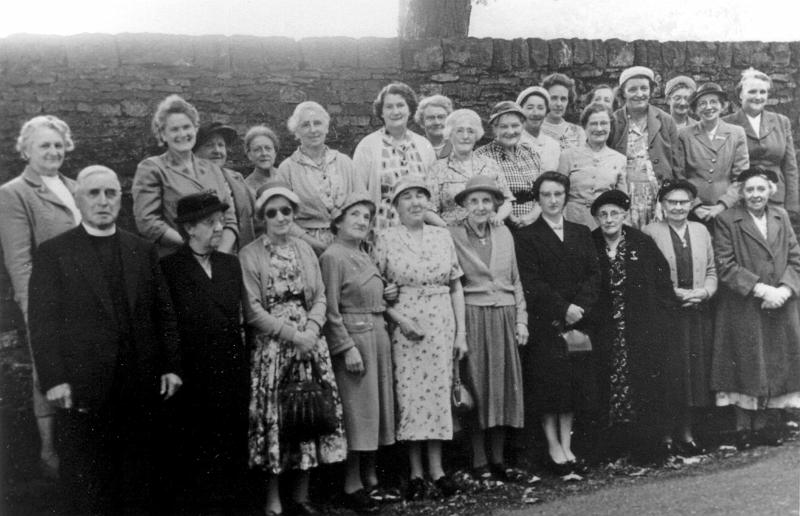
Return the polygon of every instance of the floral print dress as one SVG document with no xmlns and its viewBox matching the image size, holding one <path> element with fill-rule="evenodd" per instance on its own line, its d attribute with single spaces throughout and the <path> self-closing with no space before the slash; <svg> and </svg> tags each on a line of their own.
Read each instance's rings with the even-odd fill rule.
<svg viewBox="0 0 800 516">
<path fill-rule="evenodd" d="M 249 410 L 250 419 L 248 441 L 250 467 L 263 469 L 269 473 L 278 474 L 287 469 L 306 470 L 317 466 L 319 462 L 330 463 L 344 460 L 347 449 L 342 422 L 342 407 L 325 338 L 320 336 L 312 352 L 313 358 L 319 365 L 323 380 L 333 387 L 339 424 L 336 433 L 322 436 L 316 440 L 297 443 L 280 441 L 278 387 L 283 374 L 291 367 L 297 352 L 293 344 L 264 333 L 255 335 L 255 341 L 251 356 L 251 396 Z M 284 321 L 289 321 L 300 331 L 305 329 L 308 320 L 304 292 L 304 285 L 298 259 L 292 245 L 282 246 L 268 246 L 270 267 L 267 291 L 263 295 L 265 309 L 273 316 Z M 311 378 L 311 369 L 308 362 L 297 368 L 299 379 Z"/>
<path fill-rule="evenodd" d="M 463 273 L 458 261 L 454 244 L 447 229 L 425 225 L 421 242 L 416 240 L 404 225 L 386 229 L 378 234 L 374 251 L 378 267 L 386 280 L 399 286 L 399 296 L 394 308 L 403 315 L 416 321 L 424 333 L 424 339 L 417 341 L 408 340 L 397 326 L 392 330 L 391 339 L 397 411 L 397 440 L 451 440 L 453 431 L 450 396 L 453 366 L 453 347 L 455 335 L 455 320 L 450 297 L 450 282 L 461 277 Z"/>
<path fill-rule="evenodd" d="M 649 134 L 646 124 L 640 127 L 629 121 L 628 128 L 626 156 L 627 160 L 627 180 L 631 202 L 630 211 L 630 225 L 639 229 L 656 220 L 660 211 L 656 208 L 657 200 L 657 193 L 659 186 L 648 151 Z"/>
<path fill-rule="evenodd" d="M 626 339 L 625 302 L 624 296 L 626 281 L 626 272 L 625 263 L 627 256 L 627 246 L 623 236 L 617 247 L 616 256 L 610 257 L 610 265 L 609 284 L 612 304 L 613 338 L 611 344 L 610 354 L 611 364 L 609 410 L 609 423 L 613 425 L 632 422 L 633 418 L 633 409 L 629 363 L 629 347 Z"/>
</svg>

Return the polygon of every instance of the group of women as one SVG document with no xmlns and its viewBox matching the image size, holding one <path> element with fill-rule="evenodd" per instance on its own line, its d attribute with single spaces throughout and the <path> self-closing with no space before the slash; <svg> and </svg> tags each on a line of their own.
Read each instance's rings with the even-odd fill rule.
<svg viewBox="0 0 800 516">
<path fill-rule="evenodd" d="M 507 428 L 540 427 L 546 440 L 546 467 L 559 475 L 587 472 L 585 444 L 572 442 L 575 417 L 604 434 L 603 459 L 627 453 L 640 460 L 703 452 L 692 431 L 692 409 L 717 404 L 737 407 L 737 445 L 779 444 L 781 437 L 765 429 L 765 408 L 800 407 L 800 250 L 787 213 L 798 215 L 798 173 L 788 118 L 764 110 L 771 85 L 768 75 L 749 69 L 736 88 L 742 109 L 722 120 L 729 98 L 720 86 L 680 76 L 669 80 L 665 91 L 672 115 L 650 104 L 657 83 L 653 70 L 634 66 L 622 72 L 617 89 L 602 84 L 590 93 L 577 125 L 565 119 L 577 96 L 574 80 L 558 72 L 493 107 L 488 117 L 492 140 L 476 149 L 485 132 L 480 115 L 438 94 L 419 101 L 410 86 L 394 82 L 381 90 L 372 107 L 383 126 L 360 141 L 352 158 L 325 145 L 331 117 L 316 101 L 298 103 L 286 126 L 298 141 L 297 149 L 276 168 L 280 142 L 272 129 L 256 125 L 244 135 L 244 150 L 255 169 L 244 178 L 223 166 L 236 131 L 219 123 L 200 127 L 197 109 L 177 95 L 168 96 L 156 109 L 151 130 L 166 152 L 140 162 L 133 181 L 134 217 L 141 236 L 157 244 L 179 318 L 186 374 L 183 392 L 175 400 L 188 500 L 208 507 L 233 493 L 245 462 L 266 475 L 266 514 L 317 514 L 309 499 L 309 471 L 319 464 L 346 461 L 343 503 L 361 512 L 378 512 L 380 503 L 399 500 L 399 492 L 379 482 L 375 451 L 398 441 L 406 443 L 409 465 L 405 496 L 415 501 L 435 491 L 448 496 L 460 488 L 444 470 L 441 447 L 461 426 L 471 435 L 473 475 L 479 479 L 526 480 L 526 474 L 507 463 L 504 453 Z M 74 184 L 58 171 L 73 143 L 68 125 L 53 116 L 40 116 L 23 125 L 17 147 L 29 164 L 21 175 L 0 188 L 0 239 L 18 303 L 24 312 L 32 252 L 39 243 L 81 222 L 71 194 Z M 333 388 L 336 430 L 303 442 L 281 432 L 280 393 L 287 380 L 314 379 Z M 37 403 L 44 466 L 57 468 L 46 403 Z M 457 375 L 475 398 L 473 410 L 457 417 L 450 402 Z M 291 500 L 281 501 L 281 474 L 291 472 Z M 412 116 L 426 135 L 408 129 Z"/>
</svg>

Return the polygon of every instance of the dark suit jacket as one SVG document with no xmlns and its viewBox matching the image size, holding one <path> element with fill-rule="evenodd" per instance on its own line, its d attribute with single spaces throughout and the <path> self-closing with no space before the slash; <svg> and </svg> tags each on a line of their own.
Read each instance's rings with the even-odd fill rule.
<svg viewBox="0 0 800 516">
<path fill-rule="evenodd" d="M 181 343 L 181 356 L 185 374 L 183 390 L 191 393 L 193 403 L 214 403 L 228 400 L 228 405 L 232 404 L 232 399 L 248 395 L 247 382 L 247 371 L 248 363 L 242 335 L 241 303 L 243 287 L 241 267 L 236 256 L 215 252 L 211 255 L 212 278 L 208 277 L 192 254 L 188 245 L 174 253 L 161 259 L 161 266 L 174 303 Z"/>
<path fill-rule="evenodd" d="M 132 359 L 126 385 L 133 397 L 145 401 L 158 397 L 160 375 L 170 372 L 181 375 L 178 353 L 178 338 L 174 311 L 158 262 L 157 250 L 153 245 L 128 232 L 118 229 L 125 282 L 133 331 L 131 336 L 120 335 L 114 316 L 111 294 L 98 266 L 98 258 L 83 225 L 43 243 L 35 253 L 29 292 L 29 315 L 31 343 L 43 392 L 63 383 L 71 384 L 74 404 L 91 409 L 98 408 L 109 401 L 114 383 L 120 341 L 128 338 Z"/>
<path fill-rule="evenodd" d="M 563 323 L 569 305 L 574 304 L 583 308 L 586 321 L 597 300 L 600 275 L 596 253 L 589 229 L 583 225 L 564 221 L 564 241 L 562 242 L 541 216 L 534 223 L 519 230 L 515 236 L 516 251 L 519 270 L 528 309 L 531 336 L 536 339 L 557 338 L 557 331 L 553 323 Z"/>
<path fill-rule="evenodd" d="M 771 201 L 780 205 L 790 211 L 800 211 L 800 193 L 798 189 L 798 170 L 790 120 L 784 115 L 767 111 L 762 112 L 761 122 L 758 138 L 750 125 L 745 113 L 740 109 L 735 113 L 722 118 L 726 122 L 743 127 L 746 135 L 750 166 L 756 166 L 773 170 L 779 176 L 778 191 L 771 197 Z"/>
</svg>

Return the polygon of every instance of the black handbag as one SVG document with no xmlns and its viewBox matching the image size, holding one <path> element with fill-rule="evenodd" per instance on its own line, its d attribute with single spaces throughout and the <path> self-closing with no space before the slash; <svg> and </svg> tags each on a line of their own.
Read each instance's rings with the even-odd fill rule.
<svg viewBox="0 0 800 516">
<path fill-rule="evenodd" d="M 293 359 L 291 364 L 286 368 L 278 384 L 278 401 L 279 407 L 278 422 L 280 438 L 285 441 L 300 442 L 312 440 L 324 435 L 333 433 L 337 430 L 338 422 L 336 415 L 336 405 L 333 388 L 330 384 L 323 379 L 317 361 L 313 359 L 309 360 L 311 368 L 311 377 L 305 380 L 299 380 L 299 368 L 306 362 L 298 359 Z"/>
<path fill-rule="evenodd" d="M 453 410 L 458 415 L 462 415 L 471 411 L 474 406 L 474 400 L 469 390 L 460 380 L 459 361 L 454 360 L 453 377 L 452 391 L 451 395 Z"/>
</svg>

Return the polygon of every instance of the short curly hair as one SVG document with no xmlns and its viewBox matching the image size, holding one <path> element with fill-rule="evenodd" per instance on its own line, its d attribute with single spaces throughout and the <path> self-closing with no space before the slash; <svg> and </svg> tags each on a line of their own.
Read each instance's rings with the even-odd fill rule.
<svg viewBox="0 0 800 516">
<path fill-rule="evenodd" d="M 195 127 L 199 126 L 199 122 L 200 118 L 197 109 L 179 95 L 174 94 L 165 98 L 158 106 L 154 114 L 151 124 L 151 129 L 152 133 L 157 140 L 162 143 L 161 132 L 165 126 L 167 117 L 172 114 L 183 114 L 188 117 Z"/>
<path fill-rule="evenodd" d="M 287 121 L 287 127 L 290 132 L 294 134 L 300 121 L 300 115 L 306 111 L 312 111 L 321 114 L 326 123 L 330 124 L 330 116 L 323 106 L 314 101 L 305 101 L 298 104 L 295 108 L 293 113 Z"/>
<path fill-rule="evenodd" d="M 265 136 L 271 140 L 275 149 L 276 155 L 280 149 L 280 140 L 277 134 L 270 128 L 264 125 L 257 125 L 250 128 L 245 135 L 244 140 L 244 146 L 245 152 L 249 152 L 250 148 L 250 145 L 255 138 L 259 136 Z"/>
<path fill-rule="evenodd" d="M 598 113 L 607 113 L 613 125 L 613 112 L 612 108 L 601 102 L 593 102 L 586 106 L 583 110 L 580 117 L 580 121 L 581 127 L 585 128 L 591 115 Z M 613 126 L 610 131 L 613 135 Z"/>
<path fill-rule="evenodd" d="M 44 128 L 50 128 L 62 136 L 65 152 L 73 151 L 75 147 L 69 126 L 62 120 L 52 115 L 39 115 L 25 122 L 22 126 L 18 136 L 15 148 L 19 152 L 23 159 L 27 159 L 26 150 L 34 133 L 39 129 Z"/>
<path fill-rule="evenodd" d="M 443 135 L 445 139 L 449 139 L 453 130 L 459 122 L 467 122 L 474 130 L 476 134 L 476 142 L 483 138 L 484 134 L 484 130 L 480 116 L 475 111 L 468 109 L 459 109 L 450 113 L 445 120 Z"/>
<path fill-rule="evenodd" d="M 403 97 L 408 107 L 411 114 L 416 112 L 418 104 L 417 96 L 413 89 L 405 83 L 399 82 L 393 82 L 381 89 L 373 103 L 373 112 L 374 116 L 384 122 L 383 117 L 383 106 L 386 96 L 390 94 L 399 95 Z"/>
<path fill-rule="evenodd" d="M 450 98 L 443 95 L 437 94 L 421 99 L 414 115 L 414 121 L 421 127 L 423 126 L 424 116 L 424 110 L 428 107 L 432 106 L 439 107 L 445 110 L 448 115 L 453 112 L 453 104 Z"/>
<path fill-rule="evenodd" d="M 767 82 L 768 86 L 768 90 L 772 90 L 773 86 L 773 82 L 771 78 L 765 73 L 750 67 L 742 72 L 740 80 L 737 84 L 735 88 L 736 97 L 740 97 L 744 83 L 750 79 L 756 79 L 761 80 Z"/>
<path fill-rule="evenodd" d="M 575 81 L 564 74 L 558 73 L 554 73 L 545 77 L 542 81 L 541 86 L 549 91 L 551 87 L 558 85 L 565 87 L 568 91 L 568 101 L 571 106 L 577 97 Z"/>
<path fill-rule="evenodd" d="M 554 171 L 548 171 L 541 174 L 534 182 L 532 186 L 532 194 L 534 199 L 538 202 L 539 200 L 540 189 L 542 184 L 546 181 L 551 181 L 563 185 L 565 192 L 565 199 L 568 197 L 570 189 L 570 180 L 568 176 Z"/>
</svg>

